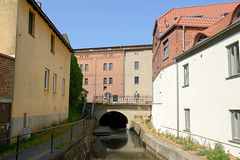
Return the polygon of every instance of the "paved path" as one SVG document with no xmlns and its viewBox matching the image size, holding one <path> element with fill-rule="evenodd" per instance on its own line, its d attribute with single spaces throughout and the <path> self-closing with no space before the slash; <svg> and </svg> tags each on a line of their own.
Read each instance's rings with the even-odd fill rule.
<svg viewBox="0 0 240 160">
<path fill-rule="evenodd" d="M 66 149 L 67 149 L 68 145 L 66 145 L 63 147 L 59 149 L 54 149 L 57 146 L 71 139 L 71 130 L 69 131 L 60 137 L 54 139 L 53 147 L 53 152 L 51 155 L 51 141 L 45 143 L 27 150 L 20 152 L 18 156 L 18 160 L 42 160 L 50 159 L 52 158 Z M 85 136 L 85 134 L 81 134 L 81 136 L 79 133 L 83 132 L 83 121 L 80 121 L 73 129 L 73 142 L 74 142 L 80 139 Z M 16 155 L 11 155 L 11 156 L 3 158 L 0 159 L 1 160 L 16 160 Z M 21 150 L 21 148 L 18 149 Z"/>
</svg>

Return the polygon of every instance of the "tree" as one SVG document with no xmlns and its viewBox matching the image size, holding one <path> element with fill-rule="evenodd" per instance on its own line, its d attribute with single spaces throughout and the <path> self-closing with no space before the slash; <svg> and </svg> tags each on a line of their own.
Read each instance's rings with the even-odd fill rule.
<svg viewBox="0 0 240 160">
<path fill-rule="evenodd" d="M 74 106 L 78 105 L 79 99 L 79 97 L 82 91 L 84 91 L 82 87 L 83 79 L 83 75 L 79 66 L 78 67 L 77 59 L 73 53 L 71 55 L 71 60 L 70 77 L 70 88 L 69 101 L 70 107 L 74 107 Z"/>
</svg>

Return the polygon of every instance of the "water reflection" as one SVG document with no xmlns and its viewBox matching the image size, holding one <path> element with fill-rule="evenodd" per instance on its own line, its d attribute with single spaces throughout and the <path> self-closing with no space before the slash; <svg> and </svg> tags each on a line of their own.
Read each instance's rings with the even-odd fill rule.
<svg viewBox="0 0 240 160">
<path fill-rule="evenodd" d="M 144 147 L 142 147 L 140 139 L 133 133 L 127 130 L 114 130 L 112 135 L 110 136 L 102 136 L 94 137 L 92 147 L 92 151 L 91 160 L 108 160 L 112 159 L 117 160 L 135 160 L 133 159 L 140 160 L 156 160 L 156 158 L 151 155 Z"/>
</svg>

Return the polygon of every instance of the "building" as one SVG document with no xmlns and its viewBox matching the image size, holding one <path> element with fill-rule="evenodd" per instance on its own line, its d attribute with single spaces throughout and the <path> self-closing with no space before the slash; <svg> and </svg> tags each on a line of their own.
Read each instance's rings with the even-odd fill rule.
<svg viewBox="0 0 240 160">
<path fill-rule="evenodd" d="M 137 91 L 143 96 L 147 96 L 151 97 L 152 93 L 151 86 L 151 56 L 152 54 L 151 49 L 152 45 L 133 45 L 129 46 L 119 46 L 109 47 L 93 48 L 75 49 L 75 56 L 77 57 L 79 65 L 82 71 L 84 77 L 83 82 L 84 88 L 89 92 L 87 98 L 87 102 L 93 102 L 93 97 L 95 97 L 95 101 L 105 102 L 113 101 L 113 96 L 116 95 L 117 96 L 116 101 L 120 102 L 120 98 L 123 101 L 124 98 L 128 96 L 133 98 L 135 92 Z M 138 69 L 134 68 L 134 64 L 136 68 L 135 62 L 138 62 Z M 146 58 L 144 63 L 144 58 Z M 145 77 L 143 76 L 145 73 Z M 144 83 L 148 83 L 144 85 Z M 140 89 L 140 87 L 144 87 Z"/>
<path fill-rule="evenodd" d="M 9 131 L 10 113 L 10 109 L 12 101 L 13 94 L 13 90 L 14 70 L 14 66 L 15 58 L 5 55 L 0 53 L 0 118 L 0 139 L 5 138 L 9 136 Z"/>
<path fill-rule="evenodd" d="M 68 42 L 64 38 L 42 10 L 41 5 L 36 3 L 35 0 L 5 0 L 0 2 L 0 20 L 4 25 L 0 25 L 0 52 L 6 55 L 15 57 L 13 95 L 8 98 L 11 100 L 10 131 L 10 136 L 14 136 L 18 134 L 22 134 L 24 130 L 29 131 L 29 130 L 33 131 L 67 119 L 68 118 L 69 90 L 70 62 L 71 54 L 73 50 Z"/>
<path fill-rule="evenodd" d="M 232 124 L 235 132 L 231 133 L 231 120 L 238 121 L 233 115 L 238 115 L 239 105 L 237 99 L 239 93 L 236 86 L 237 78 L 230 80 L 232 76 L 227 75 L 228 57 L 227 53 L 229 46 L 231 49 L 231 44 L 236 45 L 239 39 L 239 26 L 237 22 L 232 25 L 230 18 L 239 16 L 239 9 L 236 9 L 240 2 L 190 7 L 180 8 L 170 10 L 158 19 L 157 19 L 153 34 L 153 102 L 152 111 L 153 123 L 158 132 L 163 132 L 167 131 L 176 136 L 184 136 L 191 135 L 199 143 L 205 145 L 212 145 L 219 140 L 225 147 L 226 151 L 229 150 L 234 156 L 239 156 L 239 140 L 231 136 L 238 133 L 234 127 L 238 122 Z M 232 93 L 236 93 L 233 95 L 228 95 Z"/>
</svg>

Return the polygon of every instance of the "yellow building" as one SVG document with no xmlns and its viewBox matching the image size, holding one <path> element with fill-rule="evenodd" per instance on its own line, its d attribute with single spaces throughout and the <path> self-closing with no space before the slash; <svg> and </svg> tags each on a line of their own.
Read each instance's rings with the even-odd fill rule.
<svg viewBox="0 0 240 160">
<path fill-rule="evenodd" d="M 35 0 L 0 0 L 0 21 L 2 25 L 0 25 L 0 53 L 1 53 L 15 57 L 14 82 L 13 96 L 11 104 L 10 126 L 11 136 L 23 133 L 23 128 L 28 128 L 32 131 L 64 120 L 68 118 L 69 90 L 70 66 L 70 60 L 73 50 L 69 44 L 41 9 L 41 5 L 36 3 Z"/>
</svg>

